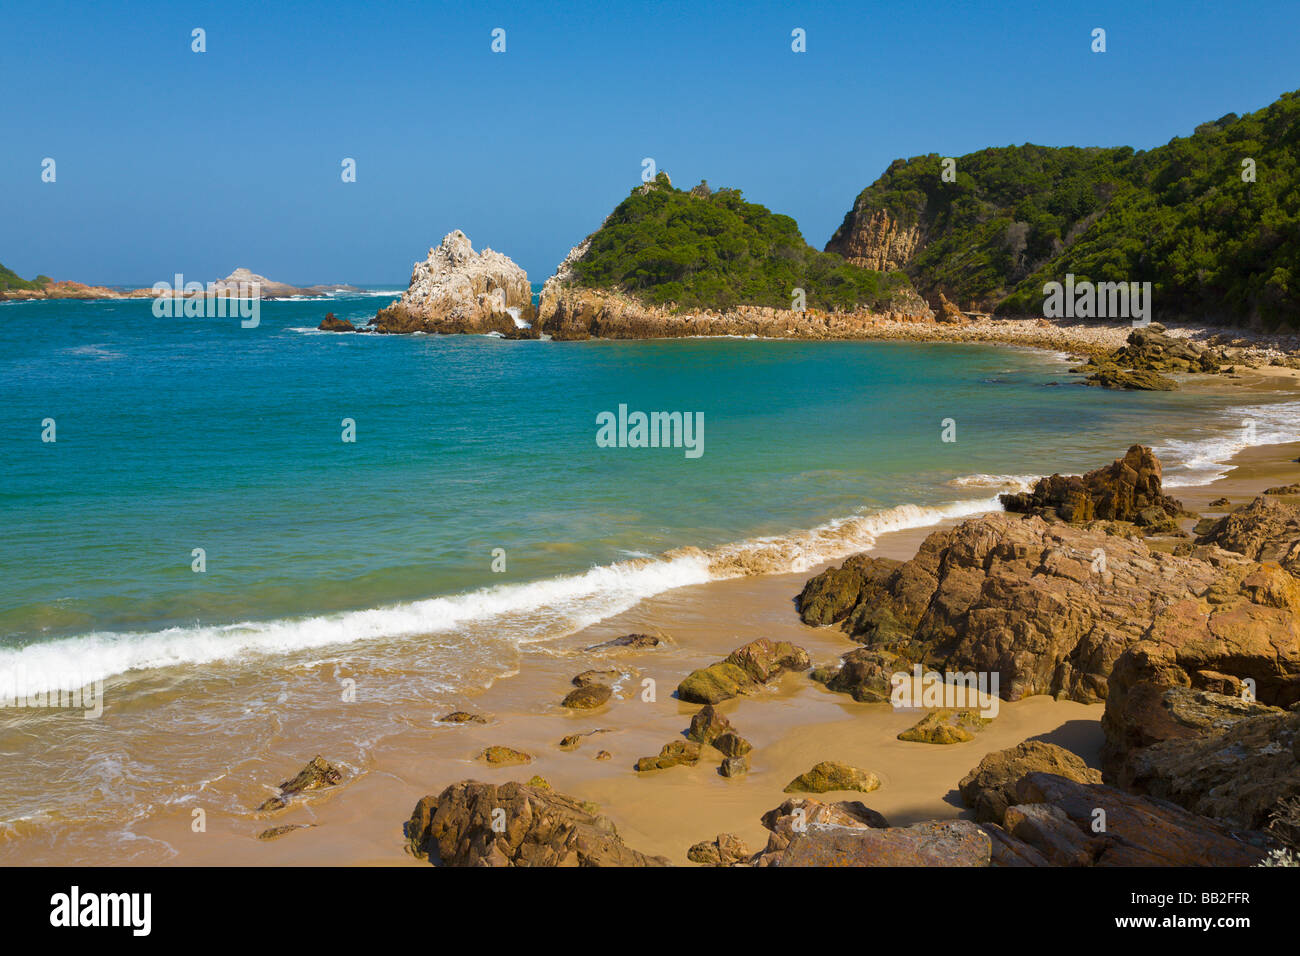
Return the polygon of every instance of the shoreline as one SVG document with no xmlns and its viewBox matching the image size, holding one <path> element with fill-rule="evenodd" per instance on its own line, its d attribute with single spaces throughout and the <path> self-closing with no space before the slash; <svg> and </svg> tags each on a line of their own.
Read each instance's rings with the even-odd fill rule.
<svg viewBox="0 0 1300 956">
<path fill-rule="evenodd" d="M 190 865 L 428 865 L 405 852 L 400 826 L 416 801 L 462 779 L 499 783 L 541 775 L 556 791 L 601 806 L 629 845 L 687 866 L 687 847 L 730 831 L 756 849 L 763 843 L 760 815 L 783 801 L 783 785 L 821 759 L 840 759 L 877 772 L 885 785 L 861 799 L 896 825 L 971 817 L 956 793 L 957 782 L 987 754 L 1033 738 L 1058 743 L 1096 768 L 1103 739 L 1099 722 L 1104 706 L 1036 696 L 1000 704 L 999 716 L 975 741 L 947 746 L 901 743 L 894 736 L 916 721 L 921 711 L 893 711 L 888 704 L 861 704 L 811 681 L 806 674 L 786 674 L 756 696 L 730 699 L 717 707 L 754 746 L 751 772 L 734 780 L 721 777 L 711 762 L 638 774 L 630 764 L 679 736 L 698 707 L 670 696 L 679 679 L 757 637 L 794 641 L 807 649 L 815 667 L 859 646 L 835 627 L 811 628 L 799 621 L 792 600 L 809 577 L 838 560 L 805 572 L 718 580 L 668 591 L 558 641 L 525 646 L 512 673 L 478 693 L 463 695 L 459 709 L 488 716 L 488 724 L 434 725 L 385 740 L 361 774 L 280 813 L 208 823 L 230 839 L 185 841 L 190 810 L 179 806 L 135 828 L 137 837 L 183 847 L 173 862 Z M 1186 505 L 1198 509 L 1221 496 L 1243 505 L 1267 485 L 1296 477 L 1299 443 L 1251 446 L 1234 457 L 1228 475 L 1206 484 L 1175 489 Z M 613 700 L 594 712 L 567 712 L 557 705 L 577 671 L 613 667 L 621 671 Z M 872 555 L 909 559 L 927 535 L 965 519 L 949 519 L 942 524 L 881 534 Z M 648 651 L 596 653 L 583 648 L 626 633 L 662 634 L 667 642 Z M 527 766 L 490 768 L 473 757 L 493 744 L 516 747 L 535 757 Z M 286 775 L 320 749 L 319 741 L 284 741 L 300 759 L 276 768 Z M 312 825 L 268 843 L 252 838 L 264 826 Z M 561 736 L 604 730 L 572 751 L 558 748 Z M 646 703 L 638 696 L 646 676 L 657 681 L 658 701 Z M 613 759 L 594 759 L 604 749 Z"/>
<path fill-rule="evenodd" d="M 381 740 L 339 787 L 299 800 L 282 813 L 211 813 L 206 840 L 191 835 L 192 809 L 203 804 L 208 782 L 189 800 L 141 809 L 144 819 L 126 825 L 132 841 L 100 856 L 108 862 L 196 865 L 426 865 L 405 853 L 400 826 L 417 800 L 463 778 L 498 783 L 540 775 L 558 791 L 602 806 L 630 845 L 686 866 L 686 848 L 721 832 L 734 832 L 757 850 L 765 837 L 758 817 L 782 802 L 784 784 L 822 759 L 839 759 L 878 772 L 886 785 L 863 799 L 895 824 L 970 817 L 955 794 L 956 783 L 987 753 L 1035 737 L 1060 744 L 1096 766 L 1099 760 L 1101 707 L 1040 696 L 1003 704 L 994 725 L 972 742 L 944 747 L 897 742 L 894 735 L 914 723 L 920 712 L 893 712 L 888 705 L 859 704 L 798 674 L 787 674 L 760 695 L 728 701 L 718 708 L 755 747 L 750 774 L 734 779 L 721 778 L 709 762 L 639 775 L 630 765 L 679 736 L 697 707 L 671 697 L 678 680 L 759 636 L 790 641 L 807 648 L 815 667 L 859 646 L 836 628 L 811 628 L 799 621 L 792 602 L 806 580 L 843 557 L 802 571 L 744 576 L 674 588 L 559 640 L 522 646 L 514 667 L 481 691 L 459 695 L 456 707 L 409 714 L 409 729 Z M 1300 443 L 1250 446 L 1232 457 L 1225 476 L 1207 483 L 1167 489 L 1188 507 L 1214 515 L 1207 502 L 1224 495 L 1239 506 L 1269 485 L 1294 481 L 1300 468 L 1288 466 Z M 269 784 L 290 776 L 315 753 L 336 759 L 320 733 L 286 723 L 275 752 L 258 761 L 263 770 L 216 784 L 240 806 L 251 809 L 266 797 Z M 568 713 L 558 705 L 576 672 L 609 666 L 621 669 L 613 701 L 593 713 Z M 871 554 L 908 560 L 928 535 L 965 520 L 964 515 L 917 528 L 881 532 Z M 626 633 L 660 634 L 668 640 L 659 649 L 595 654 L 584 648 Z M 57 845 L 0 839 L 0 860 L 59 859 Z M 492 745 L 519 747 L 536 757 L 528 766 L 490 768 L 473 758 Z M 1270 391 L 1282 383 L 1268 374 L 1231 381 L 1220 375 L 1201 380 L 1206 387 L 1237 395 L 1243 384 Z M 454 726 L 435 721 L 450 708 L 488 714 L 490 723 Z M 608 729 L 571 752 L 558 748 L 562 735 Z M 131 859 L 134 848 L 165 845 L 175 853 L 167 858 Z M 269 842 L 255 839 L 267 827 L 309 826 Z M 639 682 L 648 676 L 657 682 L 657 702 L 641 702 Z M 611 751 L 610 761 L 593 759 L 599 750 Z"/>
</svg>

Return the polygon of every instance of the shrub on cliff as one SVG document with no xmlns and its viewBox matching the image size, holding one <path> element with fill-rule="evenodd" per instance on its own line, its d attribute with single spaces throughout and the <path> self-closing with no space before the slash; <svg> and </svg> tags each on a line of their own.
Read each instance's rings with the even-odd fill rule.
<svg viewBox="0 0 1300 956">
<path fill-rule="evenodd" d="M 880 179 L 863 191 L 826 249 L 845 253 L 857 226 L 882 210 L 901 228 L 919 227 L 919 242 L 905 269 L 923 295 L 943 292 L 963 305 L 972 301 L 1006 314 L 1042 314 L 1043 284 L 1073 272 L 1077 281 L 1152 281 L 1156 317 L 1256 320 L 1267 326 L 1296 322 L 1300 305 L 1300 92 L 1286 94 L 1268 107 L 1244 116 L 1229 114 L 1155 149 L 1018 146 L 988 149 L 956 158 L 954 182 L 943 182 L 941 158 L 936 154 L 895 161 Z"/>
<path fill-rule="evenodd" d="M 653 183 L 635 188 L 591 238 L 589 249 L 573 266 L 574 282 L 583 287 L 621 289 L 657 306 L 675 303 L 678 307 L 724 309 L 744 304 L 790 309 L 795 288 L 804 289 L 808 308 L 841 309 L 886 307 L 893 292 L 909 285 L 902 273 L 885 274 L 849 265 L 838 255 L 818 251 L 806 243 L 793 219 L 744 200 L 736 189 L 709 190 L 705 184 L 688 191 L 675 189 L 662 173 Z"/>
</svg>

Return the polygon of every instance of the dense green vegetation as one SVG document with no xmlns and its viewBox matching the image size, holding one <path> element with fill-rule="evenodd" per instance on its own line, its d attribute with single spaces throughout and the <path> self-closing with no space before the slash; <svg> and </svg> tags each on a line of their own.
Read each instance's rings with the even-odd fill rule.
<svg viewBox="0 0 1300 956">
<path fill-rule="evenodd" d="M 689 308 L 724 309 L 743 304 L 790 309 L 794 288 L 804 289 L 807 308 L 844 309 L 887 306 L 892 294 L 908 289 L 908 280 L 900 273 L 888 275 L 846 264 L 840 256 L 818 251 L 805 242 L 794 220 L 747 201 L 734 189 L 711 190 L 704 182 L 690 191 L 676 189 L 662 172 L 650 186 L 637 186 L 593 236 L 589 249 L 574 267 L 575 281 L 581 286 L 622 289 L 649 303 Z"/>
<path fill-rule="evenodd" d="M 19 290 L 34 290 L 42 288 L 52 280 L 46 276 L 39 276 L 34 280 L 23 280 L 11 270 L 0 263 L 0 291 Z"/>
<path fill-rule="evenodd" d="M 1156 317 L 1258 322 L 1266 327 L 1300 323 L 1300 94 L 1290 92 L 1265 109 L 1240 117 L 1232 113 L 1153 150 L 1052 148 L 1031 145 L 982 150 L 956 159 L 956 182 L 942 182 L 940 156 L 932 155 L 894 162 L 886 173 L 859 196 L 855 208 L 869 212 L 885 208 L 904 225 L 921 225 L 921 246 L 906 270 L 923 295 L 941 291 L 964 306 L 971 301 L 1007 314 L 1040 313 L 1043 284 L 1072 272 L 1079 281 L 1152 281 Z M 1256 181 L 1242 181 L 1244 159 L 1254 159 Z M 827 247 L 841 248 L 853 213 Z"/>
</svg>

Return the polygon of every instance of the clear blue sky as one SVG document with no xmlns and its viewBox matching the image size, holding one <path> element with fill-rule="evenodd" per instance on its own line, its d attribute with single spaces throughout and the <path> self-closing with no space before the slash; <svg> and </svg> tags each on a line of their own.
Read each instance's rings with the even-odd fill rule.
<svg viewBox="0 0 1300 956">
<path fill-rule="evenodd" d="M 241 265 L 283 281 L 406 282 L 412 264 L 453 227 L 517 260 L 537 282 L 639 181 L 642 157 L 651 157 L 680 185 L 739 186 L 748 198 L 796 218 L 808 242 L 822 247 L 856 197 L 894 158 L 1011 144 L 1156 146 L 1226 113 L 1251 111 L 1300 86 L 1300 3 L 1052 2 L 644 3 L 342 3 L 4 2 L 0 62 L 4 133 L 0 139 L 0 261 L 28 279 L 39 273 L 97 283 L 147 285 L 181 271 L 190 279 L 214 279 Z M 1090 53 L 1092 28 L 1107 29 L 1108 52 Z M 357 159 L 357 183 L 340 182 L 342 158 Z M 790 50 L 792 28 L 807 30 L 807 54 Z M 194 27 L 207 29 L 207 53 L 189 50 Z M 490 31 L 507 30 L 507 53 L 492 54 Z M 57 183 L 39 181 L 44 157 L 57 161 Z"/>
</svg>

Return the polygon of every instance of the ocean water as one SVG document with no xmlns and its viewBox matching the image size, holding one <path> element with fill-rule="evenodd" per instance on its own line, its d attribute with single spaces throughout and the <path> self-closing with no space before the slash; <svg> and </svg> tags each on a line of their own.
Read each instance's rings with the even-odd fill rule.
<svg viewBox="0 0 1300 956">
<path fill-rule="evenodd" d="M 1060 356 L 1013 348 L 909 343 L 811 343 L 733 339 L 563 343 L 478 337 L 336 335 L 313 330 L 327 311 L 362 322 L 387 300 L 368 295 L 262 303 L 259 327 L 244 330 L 237 319 L 155 319 L 148 301 L 0 305 L 6 336 L 0 374 L 0 696 L 102 679 L 116 724 L 0 708 L 0 754 L 10 767 L 70 783 L 32 791 L 0 780 L 0 829 L 84 814 L 86 778 L 102 779 L 100 813 L 116 799 L 140 810 L 130 782 L 148 775 L 124 728 L 134 719 L 172 740 L 173 798 L 231 767 L 219 747 L 256 748 L 275 696 L 220 703 L 222 689 L 252 673 L 286 695 L 322 667 L 335 677 L 363 659 L 374 673 L 401 674 L 375 692 L 384 700 L 433 706 L 511 670 L 520 645 L 559 638 L 669 588 L 745 573 L 799 570 L 870 547 L 878 533 L 996 507 L 995 495 L 1053 471 L 1073 473 L 1108 462 L 1136 441 L 1158 447 L 1170 486 L 1207 480 L 1244 444 L 1300 439 L 1300 404 L 1275 402 L 1242 409 L 1239 397 L 1191 393 L 1124 393 L 1083 387 Z M 628 411 L 701 413 L 703 449 L 598 447 L 597 416 Z M 397 717 L 393 710 L 358 728 L 358 739 L 380 737 Z M 194 571 L 194 549 L 204 549 L 205 571 Z M 943 441 L 946 419 L 954 422 L 956 442 Z M 355 423 L 355 441 L 343 441 L 346 419 Z M 58 440 L 41 441 L 50 418 Z"/>
</svg>

